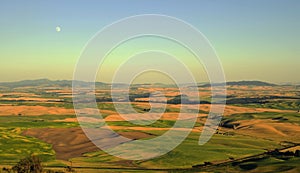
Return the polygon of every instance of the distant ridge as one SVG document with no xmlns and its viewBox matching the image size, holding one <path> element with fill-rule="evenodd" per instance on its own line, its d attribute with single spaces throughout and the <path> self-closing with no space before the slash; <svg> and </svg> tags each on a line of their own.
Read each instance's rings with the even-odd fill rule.
<svg viewBox="0 0 300 173">
<path fill-rule="evenodd" d="M 57 80 L 41 79 L 38 79 L 34 80 L 25 80 L 13 82 L 0 82 L 0 86 L 3 87 L 17 88 L 18 87 L 35 86 L 52 87 L 50 86 L 65 87 L 72 87 L 72 80 Z M 228 85 L 243 86 L 278 86 L 275 84 L 259 81 L 231 81 L 233 82 L 219 83 L 211 84 L 214 86 L 223 86 L 224 84 Z M 92 82 L 78 81 L 76 81 L 76 84 L 85 86 L 93 84 Z M 111 84 L 100 82 L 95 82 L 96 87 L 97 86 L 102 86 L 109 85 Z M 212 85 L 210 84 L 203 84 L 198 86 L 199 87 L 209 87 Z M 115 86 L 126 86 L 129 84 L 123 84 L 119 83 L 121 84 L 115 84 Z M 146 85 L 144 84 L 133 84 L 133 86 Z"/>
<path fill-rule="evenodd" d="M 0 86 L 5 87 L 13 88 L 30 86 L 31 87 L 38 86 L 49 87 L 53 86 L 60 87 L 72 87 L 72 80 L 57 80 L 41 79 L 37 79 L 35 80 L 25 80 L 13 82 L 0 82 Z M 83 85 L 85 86 L 88 85 L 92 84 L 92 82 L 76 81 L 76 84 Z M 95 85 L 106 85 L 105 83 L 99 82 L 95 82 Z"/>
<path fill-rule="evenodd" d="M 2 86 L 14 88 L 18 87 L 31 86 L 48 85 L 54 84 L 52 83 L 54 82 L 47 79 L 38 79 L 36 80 L 25 80 L 13 82 L 1 82 L 0 85 Z"/>
<path fill-rule="evenodd" d="M 259 81 L 233 81 L 231 82 L 222 83 L 208 84 L 201 85 L 198 87 L 209 87 L 213 85 L 214 86 L 222 86 L 226 84 L 226 85 L 239 86 L 278 86 L 275 84 Z"/>
</svg>

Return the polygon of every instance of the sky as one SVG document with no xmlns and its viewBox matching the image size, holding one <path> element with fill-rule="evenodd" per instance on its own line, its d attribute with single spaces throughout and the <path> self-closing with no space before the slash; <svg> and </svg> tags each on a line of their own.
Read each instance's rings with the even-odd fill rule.
<svg viewBox="0 0 300 173">
<path fill-rule="evenodd" d="M 259 80 L 277 83 L 300 83 L 298 70 L 300 66 L 300 0 L 229 0 L 225 1 L 221 0 L 137 0 L 54 0 L 45 1 L 31 0 L 24 1 L 20 0 L 0 0 L 0 81 L 13 81 L 46 78 L 54 80 L 71 79 L 78 60 L 87 43 L 95 34 L 106 26 L 125 17 L 144 14 L 161 14 L 175 17 L 192 25 L 204 34 L 216 51 L 224 70 L 227 81 L 248 80 Z M 112 71 L 108 72 L 110 66 L 108 62 L 98 73 L 104 75 L 112 76 Z M 153 79 L 141 78 L 140 82 L 154 81 L 163 82 L 166 78 L 158 75 Z M 191 63 L 186 66 L 191 67 L 194 76 L 198 74 L 197 68 L 192 67 L 195 64 Z M 108 82 L 110 77 L 99 77 L 100 81 Z M 196 79 L 199 82 L 205 82 L 205 75 Z M 120 53 L 112 64 L 119 64 L 118 56 L 121 60 Z M 189 59 L 190 57 L 182 55 L 181 59 Z M 60 27 L 61 31 L 57 32 L 56 27 Z M 199 67 L 200 74 L 204 70 Z M 123 51 L 127 50 L 125 45 Z M 134 45 L 138 45 L 138 41 Z"/>
</svg>

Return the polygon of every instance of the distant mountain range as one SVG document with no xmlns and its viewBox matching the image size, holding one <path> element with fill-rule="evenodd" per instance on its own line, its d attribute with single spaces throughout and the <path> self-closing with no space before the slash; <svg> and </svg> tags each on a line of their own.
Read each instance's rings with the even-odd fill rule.
<svg viewBox="0 0 300 173">
<path fill-rule="evenodd" d="M 275 84 L 259 81 L 235 81 L 233 82 L 219 83 L 209 84 L 199 85 L 199 87 L 203 87 L 218 86 L 230 85 L 233 86 L 278 86 Z"/>
<path fill-rule="evenodd" d="M 72 80 L 56 80 L 42 79 L 38 79 L 36 80 L 26 80 L 14 82 L 0 82 L 0 86 L 5 87 L 15 88 L 20 87 L 28 87 L 26 86 L 32 87 L 36 86 L 49 87 L 72 87 Z M 93 84 L 92 82 L 76 81 L 77 84 L 84 86 Z M 96 86 L 103 85 L 105 85 L 105 83 L 99 82 L 95 82 Z"/>
<path fill-rule="evenodd" d="M 0 86 L 5 87 L 13 88 L 30 86 L 32 87 L 36 86 L 49 87 L 53 86 L 60 87 L 72 87 L 72 80 L 56 80 L 42 79 L 38 79 L 36 80 L 26 80 L 14 82 L 0 82 Z M 232 82 L 220 83 L 208 84 L 204 84 L 197 86 L 200 87 L 210 87 L 211 85 L 216 86 L 228 85 L 239 86 L 277 86 L 277 84 L 275 84 L 259 81 L 234 81 Z M 93 84 L 92 82 L 76 81 L 76 84 L 84 86 L 92 85 Z M 96 82 L 95 85 L 98 86 L 109 86 L 110 84 L 105 83 L 101 82 Z M 115 84 L 121 86 L 125 86 L 128 84 Z M 137 86 L 140 84 L 136 84 L 133 86 Z M 141 84 L 139 85 L 144 85 L 142 84 Z M 165 85 L 163 84 L 162 84 L 160 85 Z"/>
</svg>

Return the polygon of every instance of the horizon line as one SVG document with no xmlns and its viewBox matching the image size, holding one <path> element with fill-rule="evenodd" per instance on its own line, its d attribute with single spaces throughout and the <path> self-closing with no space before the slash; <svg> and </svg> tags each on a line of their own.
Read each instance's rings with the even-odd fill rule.
<svg viewBox="0 0 300 173">
<path fill-rule="evenodd" d="M 300 82 L 272 82 L 263 80 L 255 79 L 248 79 L 250 80 L 244 79 L 240 79 L 242 80 L 228 80 L 224 81 L 227 83 L 228 82 L 263 82 L 271 84 L 276 84 L 280 85 L 289 84 L 299 85 L 300 83 Z M 25 79 L 21 80 L 5 81 L 0 81 L 0 83 L 13 83 L 27 81 L 37 81 L 41 80 L 56 81 L 74 81 L 73 79 L 57 79 L 41 78 L 37 78 L 35 79 Z M 177 85 L 173 83 L 171 83 L 155 82 L 149 83 L 145 82 L 141 83 L 137 82 L 138 83 L 114 83 L 117 84 L 124 84 L 128 85 L 137 84 L 158 84 L 173 85 Z M 76 81 L 90 83 L 94 83 L 92 82 L 99 83 L 108 84 L 112 84 L 112 83 L 101 81 L 92 81 L 76 80 Z M 210 84 L 210 82 L 208 81 L 205 81 L 201 82 L 197 82 L 197 84 Z M 221 84 L 217 82 L 215 83 L 212 84 Z M 189 83 L 180 83 L 183 84 L 191 84 Z"/>
</svg>

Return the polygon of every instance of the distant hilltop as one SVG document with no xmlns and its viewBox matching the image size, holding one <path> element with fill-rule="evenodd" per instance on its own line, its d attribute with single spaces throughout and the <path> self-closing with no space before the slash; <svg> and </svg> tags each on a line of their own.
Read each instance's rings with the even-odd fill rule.
<svg viewBox="0 0 300 173">
<path fill-rule="evenodd" d="M 72 80 L 56 80 L 42 79 L 38 79 L 36 80 L 25 80 L 13 82 L 0 82 L 0 86 L 3 87 L 15 88 L 22 87 L 32 87 L 36 86 L 49 87 L 72 87 Z M 92 84 L 91 82 L 77 81 L 76 80 L 77 84 L 86 85 L 84 86 Z M 105 83 L 100 82 L 96 82 L 96 85 L 105 85 Z"/>
<path fill-rule="evenodd" d="M 7 87 L 11 88 L 24 87 L 32 87 L 36 86 L 49 87 L 72 87 L 72 80 L 56 80 L 42 79 L 38 79 L 36 80 L 25 80 L 13 82 L 0 82 L 0 87 Z M 198 85 L 198 87 L 202 87 L 219 86 L 227 85 L 236 86 L 279 86 L 276 84 L 259 81 L 230 81 L 232 82 L 220 83 L 208 84 L 204 84 Z M 92 82 L 78 81 L 75 83 L 84 86 L 88 86 L 93 84 Z M 95 82 L 96 87 L 97 86 L 110 86 L 110 84 L 101 82 Z M 155 85 L 167 86 L 169 84 L 162 84 L 156 83 Z M 135 84 L 131 86 L 139 86 L 144 85 L 146 84 Z M 123 84 L 119 83 L 121 84 L 115 84 L 117 85 L 124 86 L 129 84 Z"/>
<path fill-rule="evenodd" d="M 218 86 L 230 85 L 235 86 L 277 86 L 277 84 L 275 84 L 259 81 L 232 81 L 234 82 L 219 83 L 209 84 L 199 85 L 199 87 L 203 87 Z"/>
</svg>

